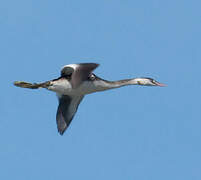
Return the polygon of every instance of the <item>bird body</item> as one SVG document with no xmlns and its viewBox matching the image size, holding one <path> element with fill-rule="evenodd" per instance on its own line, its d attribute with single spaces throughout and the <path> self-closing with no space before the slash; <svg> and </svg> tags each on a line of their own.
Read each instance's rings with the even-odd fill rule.
<svg viewBox="0 0 201 180">
<path fill-rule="evenodd" d="M 62 135 L 65 131 L 71 122 L 77 110 L 80 103 L 86 94 L 90 94 L 96 92 L 103 91 L 129 85 L 157 86 L 166 86 L 158 82 L 151 78 L 139 78 L 127 79 L 116 81 L 108 81 L 100 78 L 92 73 L 98 66 L 98 64 L 92 63 L 82 63 L 80 64 L 72 64 L 64 66 L 61 71 L 61 75 L 59 78 L 41 83 L 34 83 L 34 84 L 21 81 L 14 82 L 14 86 L 15 85 L 19 87 L 34 89 L 43 88 L 49 89 L 48 90 L 56 92 L 59 102 L 59 106 L 58 106 L 56 118 L 58 131 Z"/>
</svg>

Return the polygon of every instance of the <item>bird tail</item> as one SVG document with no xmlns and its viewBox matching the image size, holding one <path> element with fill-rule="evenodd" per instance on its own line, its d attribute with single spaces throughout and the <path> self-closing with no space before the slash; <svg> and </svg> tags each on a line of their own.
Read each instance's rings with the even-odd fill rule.
<svg viewBox="0 0 201 180">
<path fill-rule="evenodd" d="M 49 81 L 42 83 L 31 83 L 20 81 L 15 81 L 14 84 L 15 86 L 23 88 L 35 89 L 42 88 L 46 88 L 50 86 L 50 81 Z"/>
</svg>

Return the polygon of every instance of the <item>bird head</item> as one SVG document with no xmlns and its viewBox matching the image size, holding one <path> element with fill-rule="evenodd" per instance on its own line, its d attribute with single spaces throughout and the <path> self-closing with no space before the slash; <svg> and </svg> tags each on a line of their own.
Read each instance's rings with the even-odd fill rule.
<svg viewBox="0 0 201 180">
<path fill-rule="evenodd" d="M 160 86 L 162 87 L 167 86 L 165 84 L 157 82 L 157 81 L 151 78 L 143 77 L 141 78 L 137 78 L 135 79 L 138 85 L 149 86 Z"/>
</svg>

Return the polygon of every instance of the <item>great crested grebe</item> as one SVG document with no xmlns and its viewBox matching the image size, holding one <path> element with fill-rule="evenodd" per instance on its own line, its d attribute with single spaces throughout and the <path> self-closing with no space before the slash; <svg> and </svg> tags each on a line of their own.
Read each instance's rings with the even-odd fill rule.
<svg viewBox="0 0 201 180">
<path fill-rule="evenodd" d="M 72 120 L 76 112 L 81 101 L 85 95 L 95 92 L 102 91 L 129 85 L 155 86 L 166 86 L 163 84 L 158 82 L 151 78 L 139 78 L 127 79 L 116 81 L 108 81 L 100 78 L 91 72 L 96 69 L 100 65 L 95 63 L 81 63 L 79 64 L 74 64 L 66 65 L 62 68 L 61 72 L 61 76 L 59 78 L 41 83 L 34 83 L 34 84 L 21 81 L 14 81 L 14 85 L 19 87 L 32 89 L 45 88 L 51 91 L 56 92 L 58 97 L 59 103 L 57 111 L 56 117 L 58 132 L 62 135 L 68 127 Z"/>
</svg>

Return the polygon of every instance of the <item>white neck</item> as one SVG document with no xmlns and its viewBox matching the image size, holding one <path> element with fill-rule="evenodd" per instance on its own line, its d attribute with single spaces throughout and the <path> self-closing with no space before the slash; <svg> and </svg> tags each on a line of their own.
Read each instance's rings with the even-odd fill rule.
<svg viewBox="0 0 201 180">
<path fill-rule="evenodd" d="M 94 88 L 94 91 L 102 91 L 111 89 L 118 88 L 129 85 L 138 85 L 138 78 L 133 78 L 135 79 L 128 79 L 116 81 L 110 81 L 102 80 L 98 80 L 93 82 L 95 90 Z"/>
</svg>

